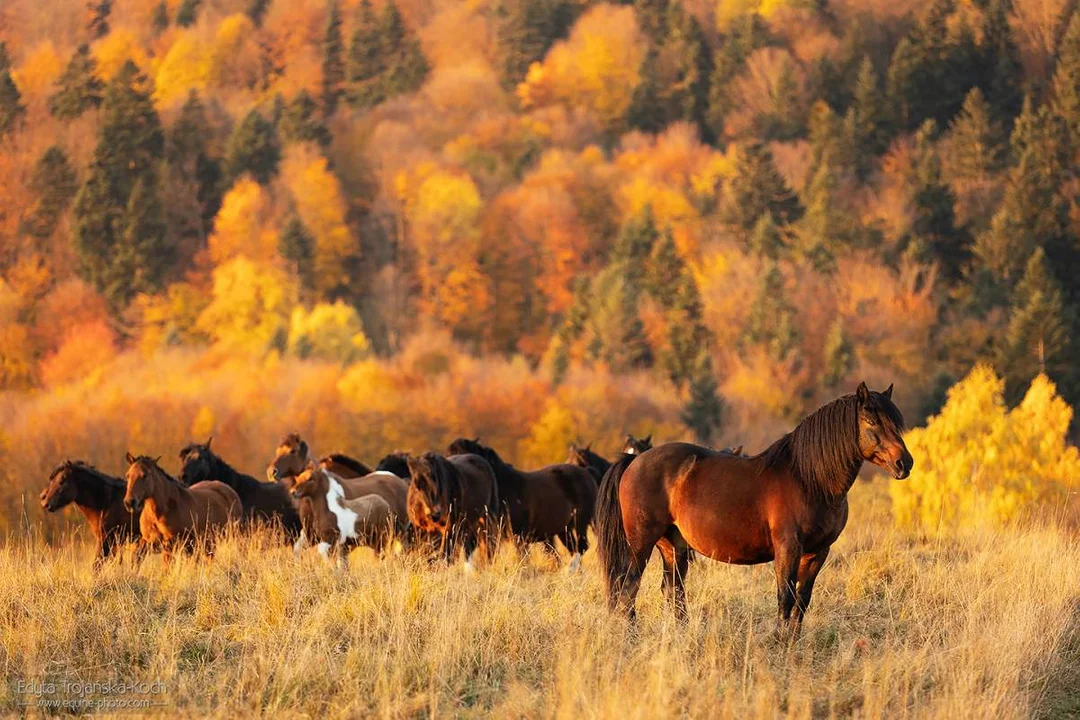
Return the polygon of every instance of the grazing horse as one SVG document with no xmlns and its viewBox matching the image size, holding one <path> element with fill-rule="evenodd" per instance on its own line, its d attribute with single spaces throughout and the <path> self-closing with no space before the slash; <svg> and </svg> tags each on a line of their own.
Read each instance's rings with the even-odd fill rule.
<svg viewBox="0 0 1080 720">
<path fill-rule="evenodd" d="M 308 500 L 312 509 L 312 524 L 304 528 L 306 536 L 318 544 L 319 552 L 328 558 L 333 553 L 344 567 L 348 551 L 361 544 L 374 548 L 381 554 L 394 531 L 398 517 L 387 501 L 378 494 L 369 494 L 353 499 L 346 498 L 342 479 L 323 467 L 311 466 L 297 477 L 291 492 L 295 498 Z"/>
<path fill-rule="evenodd" d="M 267 469 L 268 480 L 281 482 L 290 488 L 294 478 L 306 470 L 311 461 L 309 446 L 297 433 L 289 433 L 282 438 L 275 452 L 275 457 Z M 340 453 L 333 453 L 319 459 L 317 464 L 328 469 L 336 475 L 345 479 L 365 476 L 373 471 L 360 461 Z"/>
<path fill-rule="evenodd" d="M 74 503 L 85 517 L 98 544 L 94 565 L 98 567 L 120 546 L 129 542 L 137 542 L 140 538 L 138 516 L 128 511 L 123 504 L 126 487 L 124 480 L 105 474 L 85 462 L 68 460 L 56 467 L 49 476 L 49 484 L 40 495 L 41 506 L 48 512 L 55 512 L 70 504 Z"/>
<path fill-rule="evenodd" d="M 632 435 L 628 434 L 624 442 L 622 453 L 629 455 L 638 455 L 643 453 L 652 448 L 651 434 L 642 438 L 636 438 Z"/>
<path fill-rule="evenodd" d="M 808 415 L 791 431 L 755 457 L 746 457 L 712 450 L 687 443 L 666 443 L 635 458 L 625 458 L 614 464 L 601 482 L 596 521 L 601 563 L 605 577 L 610 607 L 634 616 L 634 604 L 643 571 L 655 546 L 660 550 L 664 565 L 663 589 L 680 620 L 686 616 L 684 581 L 691 549 L 718 561 L 736 564 L 774 562 L 778 604 L 778 630 L 797 635 L 810 602 L 815 580 L 848 518 L 847 495 L 864 462 L 872 462 L 902 480 L 909 475 L 914 462 L 903 441 L 904 419 L 892 400 L 892 385 L 883 392 L 871 392 L 863 382 L 855 394 L 845 395 Z"/>
<path fill-rule="evenodd" d="M 503 461 L 496 451 L 473 440 L 460 438 L 449 445 L 448 454 L 453 455 L 469 453 L 480 455 L 491 465 L 498 482 L 498 492 L 513 534 L 523 543 L 542 542 L 547 551 L 554 554 L 554 540 L 557 536 L 572 555 L 569 568 L 572 573 L 580 567 L 581 557 L 588 547 L 587 529 L 593 517 L 597 494 L 597 483 L 589 470 L 569 464 L 556 464 L 531 472 L 520 471 Z"/>
<path fill-rule="evenodd" d="M 407 459 L 411 480 L 408 492 L 408 510 L 410 522 L 420 530 L 440 536 L 444 557 L 449 564 L 453 559 L 456 543 L 459 539 L 464 549 L 466 573 L 473 570 L 473 556 L 482 538 L 496 521 L 499 508 L 499 493 L 497 479 L 489 463 L 481 456 L 474 454 L 458 454 L 448 458 L 434 453 L 427 453 L 421 457 Z"/>
<path fill-rule="evenodd" d="M 592 451 L 591 443 L 582 447 L 575 444 L 570 445 L 566 463 L 587 469 L 592 473 L 598 483 L 610 467 L 612 463 L 605 458 Z"/>
<path fill-rule="evenodd" d="M 202 481 L 188 488 L 164 471 L 158 464 L 158 459 L 145 456 L 134 457 L 128 452 L 127 484 L 124 504 L 130 513 L 139 513 L 140 532 L 142 540 L 141 550 L 145 551 L 155 544 L 163 548 L 165 561 L 169 560 L 174 549 L 179 546 L 189 552 L 194 551 L 197 541 L 201 540 L 212 546 L 216 534 L 232 523 L 240 520 L 244 512 L 236 491 L 221 481 Z"/>
<path fill-rule="evenodd" d="M 290 542 L 298 537 L 301 527 L 300 517 L 290 498 L 288 490 L 281 482 L 262 482 L 251 476 L 238 472 L 211 450 L 212 437 L 204 444 L 192 443 L 183 448 L 179 454 L 182 465 L 180 480 L 186 486 L 190 487 L 196 483 L 208 480 L 221 481 L 233 489 L 241 499 L 246 520 L 280 524 Z"/>
</svg>

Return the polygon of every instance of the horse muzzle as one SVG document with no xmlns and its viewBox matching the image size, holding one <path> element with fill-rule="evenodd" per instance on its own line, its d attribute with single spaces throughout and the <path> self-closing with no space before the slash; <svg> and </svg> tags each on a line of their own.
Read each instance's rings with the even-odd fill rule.
<svg viewBox="0 0 1080 720">
<path fill-rule="evenodd" d="M 892 471 L 895 479 L 899 480 L 903 480 L 908 478 L 913 467 L 913 459 L 909 453 L 905 453 L 893 463 Z"/>
<path fill-rule="evenodd" d="M 131 499 L 124 499 L 124 505 L 125 509 L 130 513 L 136 513 L 141 511 L 143 503 L 139 501 L 135 501 Z"/>
</svg>

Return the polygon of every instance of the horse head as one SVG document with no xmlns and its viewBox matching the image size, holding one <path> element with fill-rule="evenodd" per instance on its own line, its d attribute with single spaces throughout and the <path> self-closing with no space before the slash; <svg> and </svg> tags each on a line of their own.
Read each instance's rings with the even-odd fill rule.
<svg viewBox="0 0 1080 720">
<path fill-rule="evenodd" d="M 897 479 L 906 479 L 913 468 L 913 459 L 903 439 L 905 425 L 903 416 L 891 399 L 893 388 L 892 383 L 882 392 L 871 391 L 864 382 L 859 385 L 855 395 L 858 420 L 858 448 L 863 459 L 889 472 Z"/>
<path fill-rule="evenodd" d="M 280 481 L 286 478 L 295 477 L 304 472 L 309 464 L 309 447 L 299 434 L 294 432 L 284 436 L 276 449 L 274 458 L 267 469 L 268 479 L 272 482 Z"/>
</svg>

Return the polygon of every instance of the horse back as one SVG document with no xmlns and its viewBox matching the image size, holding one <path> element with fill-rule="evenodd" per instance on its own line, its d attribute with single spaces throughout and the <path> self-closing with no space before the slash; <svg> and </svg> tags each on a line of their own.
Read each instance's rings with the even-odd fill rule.
<svg viewBox="0 0 1080 720">
<path fill-rule="evenodd" d="M 484 513 L 496 510 L 499 506 L 499 497 L 498 482 L 491 466 L 483 457 L 473 454 L 459 454 L 446 458 L 459 474 L 459 491 L 461 495 L 457 500 L 469 511 Z"/>
<path fill-rule="evenodd" d="M 237 491 L 223 482 L 214 480 L 195 483 L 189 490 L 196 507 L 196 515 L 200 525 L 209 526 L 223 525 L 240 519 L 243 514 L 243 505 Z"/>
<path fill-rule="evenodd" d="M 399 525 L 407 522 L 407 498 L 408 482 L 392 473 L 381 471 L 377 471 L 361 477 L 353 478 L 344 478 L 340 480 L 346 500 L 354 500 L 369 495 L 376 495 L 383 499 L 391 509 L 396 518 Z"/>
</svg>

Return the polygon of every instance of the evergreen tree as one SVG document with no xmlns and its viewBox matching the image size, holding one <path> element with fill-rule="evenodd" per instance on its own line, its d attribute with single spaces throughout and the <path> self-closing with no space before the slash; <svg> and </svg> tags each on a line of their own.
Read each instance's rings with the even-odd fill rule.
<svg viewBox="0 0 1080 720">
<path fill-rule="evenodd" d="M 349 100 L 355 106 L 361 108 L 373 107 L 385 99 L 385 90 L 382 83 L 382 77 L 386 70 L 386 59 L 383 54 L 378 23 L 370 0 L 361 0 L 359 8 L 356 27 L 353 34 L 349 52 Z"/>
<path fill-rule="evenodd" d="M 956 227 L 954 207 L 955 199 L 951 189 L 942 178 L 940 160 L 932 139 L 935 133 L 935 123 L 929 119 L 916 135 L 916 165 L 914 170 L 912 203 L 914 211 L 914 217 L 908 241 L 908 252 L 923 260 L 937 261 L 942 276 L 951 282 L 957 280 L 970 254 L 970 244 L 967 235 Z"/>
<path fill-rule="evenodd" d="M 605 361 L 615 372 L 623 372 L 637 368 L 649 367 L 652 363 L 651 353 L 638 312 L 639 293 L 636 285 L 627 275 L 626 271 L 632 267 L 623 263 L 611 264 L 597 278 L 591 289 L 591 305 L 587 327 L 591 330 L 588 345 L 590 356 Z"/>
<path fill-rule="evenodd" d="M 76 174 L 62 148 L 54 145 L 47 149 L 36 164 L 28 187 L 37 197 L 37 201 L 27 220 L 27 230 L 34 238 L 45 239 L 52 235 L 62 215 L 67 209 L 78 188 Z"/>
<path fill-rule="evenodd" d="M 826 388 L 835 388 L 850 375 L 855 366 L 855 351 L 854 346 L 845 331 L 842 318 L 838 317 L 830 326 L 825 340 L 824 351 L 824 367 L 822 381 Z"/>
<path fill-rule="evenodd" d="M 317 104 L 313 97 L 305 90 L 301 90 L 282 112 L 278 127 L 278 131 L 283 143 L 312 142 L 323 148 L 329 147 L 331 140 L 331 135 L 329 130 L 319 117 Z"/>
<path fill-rule="evenodd" d="M 90 16 L 87 27 L 89 34 L 92 39 L 102 38 L 108 34 L 110 29 L 109 22 L 112 6 L 112 0 L 89 0 L 87 7 Z"/>
<path fill-rule="evenodd" d="M 831 272 L 835 265 L 835 257 L 848 243 L 845 214 L 836 205 L 834 197 L 837 190 L 837 181 L 827 156 L 819 164 L 804 192 L 805 213 L 799 223 L 798 230 L 801 252 L 815 267 L 819 272 Z"/>
<path fill-rule="evenodd" d="M 1080 151 L 1080 11 L 1074 11 L 1065 33 L 1060 41 L 1057 52 L 1057 60 L 1052 81 L 1052 96 L 1051 103 L 1054 113 L 1066 123 L 1069 129 L 1069 136 L 1072 140 L 1074 152 Z"/>
<path fill-rule="evenodd" d="M 640 80 L 634 91 L 626 116 L 627 124 L 631 129 L 649 133 L 657 133 L 665 127 L 667 120 L 660 100 L 661 80 L 658 76 L 659 56 L 656 48 L 650 45 L 640 68 Z"/>
<path fill-rule="evenodd" d="M 749 236 L 748 243 L 750 249 L 756 254 L 773 261 L 777 260 L 786 248 L 786 244 L 771 214 L 767 212 L 761 215 Z"/>
<path fill-rule="evenodd" d="M 344 42 L 342 34 L 342 20 L 337 0 L 331 0 L 329 10 L 323 49 L 322 72 L 323 70 L 322 88 L 323 115 L 327 118 L 331 117 L 336 110 L 340 98 L 343 93 L 343 87 L 345 79 L 345 67 L 343 55 L 344 49 Z"/>
<path fill-rule="evenodd" d="M 682 422 L 694 433 L 695 442 L 704 445 L 710 445 L 723 424 L 724 412 L 724 404 L 718 392 L 718 387 L 707 353 L 701 352 L 696 360 L 694 373 L 691 379 L 689 389 L 689 396 L 681 415 Z"/>
<path fill-rule="evenodd" d="M 949 128 L 947 137 L 951 171 L 954 178 L 974 181 L 985 180 L 1001 168 L 1004 154 L 1003 137 L 1000 127 L 993 118 L 992 111 L 981 90 L 976 87 L 969 92 L 960 111 Z"/>
<path fill-rule="evenodd" d="M 711 77 L 709 81 L 709 97 L 706 121 L 710 129 L 709 135 L 715 138 L 724 137 L 724 119 L 733 107 L 730 92 L 731 84 L 743 70 L 747 59 L 752 52 L 766 43 L 768 35 L 766 26 L 760 15 L 753 13 L 739 18 L 733 22 L 727 35 L 720 38 L 717 49 L 713 57 Z"/>
<path fill-rule="evenodd" d="M 11 76 L 10 70 L 5 70 L 0 73 L 0 139 L 4 138 L 15 131 L 22 122 L 26 114 L 26 108 L 22 101 L 21 95 Z"/>
<path fill-rule="evenodd" d="M 172 256 L 173 245 L 166 240 L 166 226 L 164 212 L 156 185 L 157 172 L 151 171 L 136 180 L 121 220 L 123 229 L 120 243 L 116 250 L 119 267 L 128 268 L 130 272 L 118 278 L 122 284 L 111 291 L 110 296 L 130 296 L 142 292 L 152 292 L 162 287 L 165 274 L 173 263 Z"/>
<path fill-rule="evenodd" d="M 724 199 L 720 209 L 721 219 L 728 224 L 740 228 L 747 234 L 755 227 L 761 215 L 768 212 L 779 225 L 795 221 L 801 216 L 802 210 L 797 198 L 775 166 L 771 152 L 765 144 L 753 143 L 739 147 L 734 175 L 728 182 Z"/>
<path fill-rule="evenodd" d="M 707 140 L 711 137 L 712 131 L 707 121 L 709 101 L 709 83 L 713 70 L 711 53 L 702 30 L 695 16 L 684 9 L 680 2 L 674 1 L 668 5 L 666 23 L 667 33 L 663 40 L 661 54 L 671 69 L 669 77 L 665 77 L 660 87 L 660 100 L 665 107 L 665 124 L 677 121 L 686 121 L 696 125 L 702 137 Z"/>
<path fill-rule="evenodd" d="M 696 283 L 690 273 L 684 271 L 677 283 L 672 305 L 667 314 L 668 348 L 658 360 L 675 386 L 680 389 L 693 378 L 696 359 L 709 344 L 709 333 L 703 322 L 703 310 L 700 297 Z"/>
<path fill-rule="evenodd" d="M 5 42 L 0 40 L 0 74 L 11 69 L 10 56 Z"/>
<path fill-rule="evenodd" d="M 78 47 L 65 69 L 58 79 L 56 92 L 50 97 L 49 106 L 52 115 L 61 120 L 71 120 L 81 116 L 86 110 L 101 106 L 104 89 L 104 85 L 98 77 L 96 63 L 87 44 Z"/>
<path fill-rule="evenodd" d="M 315 241 L 299 217 L 294 214 L 290 218 L 279 237 L 279 249 L 281 256 L 287 260 L 300 282 L 301 286 L 306 292 L 311 293 L 314 288 L 314 259 Z"/>
<path fill-rule="evenodd" d="M 1024 75 L 1018 48 L 1012 36 L 1012 29 L 1009 19 L 1012 12 L 1012 0 L 987 0 L 982 16 L 982 51 L 977 58 L 979 67 L 984 76 L 980 82 L 993 113 L 994 121 L 1006 127 L 1021 109 Z"/>
<path fill-rule="evenodd" d="M 872 62 L 868 57 L 864 57 L 858 72 L 852 104 L 845 118 L 844 139 L 854 155 L 854 169 L 859 179 L 867 179 L 873 166 L 873 159 L 885 150 L 888 141 L 889 131 L 885 101 L 880 92 L 878 79 Z"/>
<path fill-rule="evenodd" d="M 229 139 L 226 147 L 225 164 L 226 175 L 231 182 L 245 173 L 250 173 L 257 182 L 265 185 L 276 175 L 281 155 L 280 147 L 274 126 L 263 117 L 257 110 L 253 109 L 235 129 Z"/>
<path fill-rule="evenodd" d="M 201 240 L 205 239 L 222 202 L 224 175 L 220 160 L 211 153 L 209 141 L 213 133 L 206 116 L 205 109 L 196 92 L 192 90 L 169 134 L 166 155 L 171 168 L 180 177 L 182 184 L 191 191 L 200 210 L 199 226 L 189 231 Z M 180 225 L 179 221 L 173 221 L 173 225 Z"/>
<path fill-rule="evenodd" d="M 161 0 L 155 9 L 152 19 L 152 25 L 156 33 L 160 33 L 169 27 L 169 17 L 168 6 L 166 0 Z"/>
<path fill-rule="evenodd" d="M 765 273 L 752 303 L 747 323 L 742 338 L 743 345 L 763 345 L 771 357 L 776 361 L 782 361 L 798 347 L 799 335 L 796 323 L 796 311 L 787 298 L 783 277 L 777 265 L 773 263 Z"/>
<path fill-rule="evenodd" d="M 430 69 L 428 61 L 422 50 L 418 41 L 408 30 L 397 6 L 393 0 L 387 0 L 379 26 L 379 36 L 387 66 L 383 81 L 386 96 L 390 97 L 413 92 L 421 86 Z"/>
<path fill-rule="evenodd" d="M 616 239 L 612 254 L 612 263 L 623 266 L 626 276 L 635 288 L 639 287 L 644 277 L 646 263 L 660 234 L 656 226 L 651 206 L 646 206 L 638 215 L 627 220 Z"/>
<path fill-rule="evenodd" d="M 655 240 L 645 265 L 643 288 L 650 295 L 666 310 L 674 307 L 682 281 L 688 273 L 685 263 L 679 253 L 670 230 L 665 229 Z"/>
<path fill-rule="evenodd" d="M 182 0 L 176 14 L 176 22 L 179 27 L 186 28 L 194 24 L 196 20 L 201 0 Z"/>
<path fill-rule="evenodd" d="M 919 80 L 920 68 L 916 48 L 910 39 L 906 37 L 900 40 L 894 49 L 888 71 L 886 96 L 893 105 L 891 115 L 900 129 L 908 129 L 912 126 L 914 118 L 918 117 L 919 105 L 911 100 L 920 93 Z"/>
<path fill-rule="evenodd" d="M 496 65 L 504 88 L 511 90 L 524 79 L 532 63 L 541 61 L 554 42 L 566 35 L 575 18 L 575 5 L 567 0 L 509 0 L 502 5 L 496 32 Z"/>
<path fill-rule="evenodd" d="M 249 0 L 246 13 L 252 21 L 256 27 L 260 27 L 265 16 L 266 10 L 268 9 L 271 0 Z"/>
</svg>

